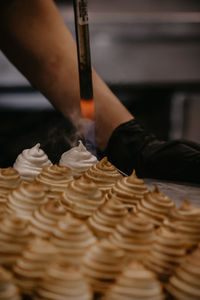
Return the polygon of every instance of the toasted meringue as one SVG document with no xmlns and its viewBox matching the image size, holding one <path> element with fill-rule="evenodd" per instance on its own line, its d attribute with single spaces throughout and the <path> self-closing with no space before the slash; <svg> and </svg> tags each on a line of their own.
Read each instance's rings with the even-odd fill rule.
<svg viewBox="0 0 200 300">
<path fill-rule="evenodd" d="M 15 189 L 20 185 L 22 181 L 20 176 L 18 172 L 11 167 L 3 169 L 0 169 L 0 203 L 6 203 L 7 201 L 7 196 L 11 191 Z"/>
<path fill-rule="evenodd" d="M 94 213 L 94 214 L 89 217 L 88 222 L 88 223 L 90 227 L 95 233 L 99 238 L 107 237 L 110 233 L 112 233 L 116 226 L 128 212 L 128 211 L 120 201 L 113 199 L 107 201 L 104 205 L 100 206 Z"/>
<path fill-rule="evenodd" d="M 186 254 L 185 246 L 184 241 L 182 241 L 177 233 L 162 225 L 156 232 L 156 239 L 149 253 L 144 260 L 144 264 L 151 270 L 155 272 L 162 281 L 166 281 L 173 272 L 176 266 L 178 266 L 182 259 Z"/>
<path fill-rule="evenodd" d="M 160 226 L 163 221 L 168 214 L 171 209 L 175 206 L 174 202 L 168 197 L 162 193 L 161 193 L 157 187 L 155 187 L 154 190 L 145 195 L 144 199 L 143 199 L 137 203 L 135 210 L 136 214 L 141 217 L 147 219 L 157 226 Z"/>
<path fill-rule="evenodd" d="M 145 255 L 149 252 L 153 243 L 155 239 L 155 229 L 152 223 L 135 215 L 135 214 L 131 212 L 123 219 L 121 223 L 118 224 L 113 232 L 109 237 L 109 239 L 113 244 L 117 246 L 124 251 L 126 255 L 126 259 L 129 260 L 134 259 L 143 260 Z"/>
<path fill-rule="evenodd" d="M 69 183 L 73 179 L 71 170 L 67 167 L 55 165 L 51 165 L 53 166 L 45 167 L 38 176 L 37 175 L 35 181 L 43 185 L 48 188 L 48 197 L 52 199 L 56 199 L 55 198 L 59 199 L 61 195 L 66 189 Z"/>
<path fill-rule="evenodd" d="M 0 300 L 21 300 L 21 299 L 18 288 L 16 287 L 12 273 L 6 270 L 2 267 L 0 265 Z"/>
<path fill-rule="evenodd" d="M 59 162 L 59 165 L 69 167 L 72 171 L 72 175 L 75 177 L 79 177 L 84 174 L 84 172 L 88 170 L 91 166 L 97 162 L 97 158 L 89 152 L 80 140 L 79 145 L 70 149 L 70 150 L 63 153 Z"/>
<path fill-rule="evenodd" d="M 161 300 L 165 298 L 163 293 L 161 284 L 156 277 L 155 274 L 147 269 L 141 264 L 138 262 L 134 261 L 129 264 L 117 278 L 116 283 L 111 286 L 106 293 L 102 300 L 127 300 L 132 299 L 132 300 L 136 299 L 149 300 Z"/>
<path fill-rule="evenodd" d="M 148 189 L 144 183 L 145 182 L 141 179 L 137 178 L 135 171 L 133 171 L 132 175 L 125 177 L 118 181 L 116 183 L 112 188 L 107 195 L 107 199 L 114 198 L 117 200 L 121 201 L 125 206 L 131 208 L 131 207 L 135 207 L 138 202 L 148 193 Z"/>
<path fill-rule="evenodd" d="M 183 205 L 178 209 L 172 209 L 170 212 L 168 220 L 164 221 L 165 225 L 169 227 L 178 233 L 180 238 L 184 241 L 188 249 L 189 249 L 196 245 L 200 242 L 200 208 L 193 206 L 189 201 L 185 200 L 184 199 Z"/>
<path fill-rule="evenodd" d="M 78 300 L 92 300 L 93 296 L 88 284 L 85 280 L 80 272 L 73 266 L 70 266 L 63 260 L 57 261 L 51 265 L 50 265 L 45 274 L 42 281 L 39 284 L 35 291 L 34 295 L 33 300 L 46 300 L 50 299 L 57 300 L 63 299 Z"/>
<path fill-rule="evenodd" d="M 99 190 L 97 186 L 94 182 L 90 181 L 83 177 L 80 178 L 73 181 L 69 183 L 67 190 L 62 194 L 61 199 L 62 203 L 66 208 L 69 212 L 73 213 L 76 216 L 80 218 L 86 218 L 90 216 L 99 206 L 103 204 L 105 200 L 104 197 L 103 193 Z"/>
<path fill-rule="evenodd" d="M 30 221 L 30 231 L 36 236 L 46 239 L 50 237 L 54 229 L 56 224 L 60 219 L 60 218 L 65 216 L 67 215 L 67 211 L 66 210 L 59 200 L 50 200 L 37 208 L 33 213 L 32 217 Z"/>
<path fill-rule="evenodd" d="M 108 192 L 117 181 L 122 178 L 122 176 L 114 166 L 108 161 L 107 157 L 104 157 L 103 159 L 95 164 L 86 171 L 83 176 L 89 180 L 92 181 L 97 184 L 98 188 L 104 192 L 104 193 Z"/>
<path fill-rule="evenodd" d="M 18 171 L 22 178 L 24 182 L 29 182 L 33 181 L 37 174 L 38 175 L 41 171 L 43 167 L 52 165 L 51 161 L 50 161 L 45 153 L 41 148 L 40 150 L 40 145 L 39 143 L 30 149 L 26 149 L 20 154 L 18 156 L 13 166 L 14 169 Z"/>
<path fill-rule="evenodd" d="M 200 299 L 200 244 L 197 249 L 193 252 L 190 254 L 184 257 L 180 265 L 176 270 L 174 275 L 169 279 L 169 282 L 166 287 L 171 296 L 173 296 L 173 299 L 182 300 L 195 300 Z"/>
<path fill-rule="evenodd" d="M 121 271 L 124 266 L 124 259 L 125 255 L 123 251 L 109 242 L 108 240 L 102 239 L 95 244 L 88 250 L 83 259 L 81 269 L 83 274 L 88 281 L 94 292 L 102 294 L 106 291 L 109 286 L 114 282 L 116 277 Z"/>
<path fill-rule="evenodd" d="M 31 240 L 28 245 L 22 253 L 22 255 L 16 262 L 13 269 L 14 271 L 15 281 L 17 285 L 24 295 L 32 295 L 34 289 L 43 276 L 48 266 L 57 255 L 57 249 L 47 241 L 38 238 L 34 238 L 36 239 Z"/>
<path fill-rule="evenodd" d="M 50 240 L 52 244 L 56 247 L 60 256 L 61 257 L 66 260 L 69 264 L 74 265 L 79 265 L 81 260 L 85 253 L 89 248 L 92 245 L 97 241 L 93 234 L 85 223 L 81 220 L 77 219 L 70 215 L 67 216 L 63 218 L 58 222 L 57 226 L 53 232 Z"/>
<path fill-rule="evenodd" d="M 16 189 L 11 192 L 8 196 L 8 200 L 7 205 L 9 213 L 13 213 L 21 217 L 30 219 L 32 215 L 32 212 L 40 206 L 38 205 L 44 204 L 48 200 L 46 191 L 43 186 L 40 185 L 35 182 L 34 182 L 27 184 L 23 183 Z"/>
<path fill-rule="evenodd" d="M 28 221 L 14 216 L 13 215 L 9 215 L 2 220 L 0 224 L 0 264 L 6 267 L 7 267 L 11 268 L 16 261 L 20 256 L 24 248 L 30 240 L 32 237 L 29 230 L 28 225 Z"/>
</svg>

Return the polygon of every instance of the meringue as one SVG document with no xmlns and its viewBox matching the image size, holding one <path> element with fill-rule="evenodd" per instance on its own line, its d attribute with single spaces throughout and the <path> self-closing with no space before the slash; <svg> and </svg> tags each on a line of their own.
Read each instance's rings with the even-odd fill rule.
<svg viewBox="0 0 200 300">
<path fill-rule="evenodd" d="M 124 266 L 124 259 L 125 255 L 123 251 L 109 242 L 108 240 L 104 239 L 99 241 L 92 246 L 86 253 L 82 261 L 81 270 L 84 276 L 85 277 L 95 293 L 103 294 L 107 289 L 115 280 L 117 276 L 121 271 Z"/>
<path fill-rule="evenodd" d="M 62 299 L 79 300 L 92 300 L 93 296 L 88 284 L 87 283 L 80 272 L 74 267 L 68 265 L 65 261 L 60 260 L 50 265 L 45 274 L 42 281 L 39 284 L 35 290 L 33 300 L 44 300 L 51 299 L 58 300 Z"/>
<path fill-rule="evenodd" d="M 104 157 L 103 159 L 95 164 L 86 171 L 83 176 L 87 179 L 94 182 L 98 187 L 99 189 L 105 193 L 109 191 L 116 182 L 122 178 L 122 176 L 116 168 L 108 161 L 107 157 Z"/>
<path fill-rule="evenodd" d="M 77 219 L 70 215 L 61 219 L 58 223 L 51 237 L 50 242 L 56 247 L 60 257 L 62 257 L 67 262 L 72 265 L 79 265 L 84 255 L 92 245 L 96 242 L 96 238 L 86 224 L 82 220 Z"/>
<path fill-rule="evenodd" d="M 0 169 L 0 203 L 4 202 L 5 204 L 7 200 L 6 199 L 7 195 L 13 190 L 17 188 L 21 183 L 22 181 L 20 176 L 18 172 L 11 167 L 3 169 Z"/>
<path fill-rule="evenodd" d="M 135 207 L 138 202 L 148 193 L 148 189 L 144 183 L 145 182 L 141 179 L 137 178 L 135 171 L 133 171 L 133 172 L 130 176 L 124 177 L 115 184 L 112 188 L 107 195 L 107 199 L 114 198 L 122 202 L 127 208 Z"/>
<path fill-rule="evenodd" d="M 69 183 L 68 187 L 61 197 L 61 201 L 67 210 L 68 211 L 72 213 L 77 217 L 82 218 L 86 218 L 90 216 L 97 208 L 103 204 L 105 200 L 104 197 L 103 193 L 100 191 L 95 183 L 84 178 L 85 177 L 81 177 L 78 179 L 74 180 Z"/>
<path fill-rule="evenodd" d="M 44 167 L 52 165 L 51 161 L 50 161 L 45 153 L 41 148 L 40 150 L 40 145 L 39 143 L 30 149 L 26 149 L 20 154 L 18 156 L 13 166 L 14 169 L 18 171 L 22 178 L 24 182 L 29 182 L 33 181 L 35 177 L 39 174 Z"/>
<path fill-rule="evenodd" d="M 101 206 L 89 217 L 88 222 L 88 223 L 90 227 L 94 232 L 97 237 L 101 238 L 106 237 L 111 233 L 113 232 L 117 224 L 120 223 L 123 218 L 128 212 L 128 211 L 120 201 L 113 199 L 108 200 L 105 204 Z"/>
<path fill-rule="evenodd" d="M 111 286 L 106 293 L 102 300 L 127 300 L 132 299 L 132 300 L 136 299 L 149 300 L 160 300 L 165 299 L 161 284 L 157 279 L 154 273 L 145 268 L 143 265 L 136 261 L 134 261 L 129 264 L 117 278 L 116 283 Z"/>
<path fill-rule="evenodd" d="M 2 267 L 0 267 L 0 300 L 19 300 L 23 299 L 20 296 L 19 291 L 14 282 L 13 274 Z"/>
<path fill-rule="evenodd" d="M 80 140 L 78 146 L 74 147 L 68 151 L 67 151 L 63 153 L 59 162 L 59 165 L 69 167 L 72 171 L 73 176 L 75 177 L 79 177 L 94 164 L 97 162 L 97 158 L 89 152 L 83 144 L 81 140 Z"/>
</svg>

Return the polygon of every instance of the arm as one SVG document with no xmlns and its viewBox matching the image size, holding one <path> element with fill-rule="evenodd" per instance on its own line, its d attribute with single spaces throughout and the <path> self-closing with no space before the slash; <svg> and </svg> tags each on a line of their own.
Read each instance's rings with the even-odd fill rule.
<svg viewBox="0 0 200 300">
<path fill-rule="evenodd" d="M 75 119 L 80 119 L 78 66 L 77 64 L 76 45 L 71 34 L 64 23 L 53 1 L 54 0 L 7 0 L 0 4 L 0 46 L 2 50 L 11 61 L 27 78 L 31 83 L 34 86 L 44 94 L 54 106 L 75 123 Z M 132 116 L 119 101 L 97 74 L 93 70 L 94 97 L 96 108 L 96 128 L 97 144 L 101 149 L 105 148 L 108 140 L 114 128 L 123 122 L 130 120 Z"/>
</svg>

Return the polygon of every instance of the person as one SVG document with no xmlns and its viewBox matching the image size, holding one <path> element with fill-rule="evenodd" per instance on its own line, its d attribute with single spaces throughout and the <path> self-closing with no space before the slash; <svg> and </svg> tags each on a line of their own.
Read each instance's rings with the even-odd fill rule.
<svg viewBox="0 0 200 300">
<path fill-rule="evenodd" d="M 34 87 L 41 91 L 57 110 L 74 123 L 81 118 L 79 88 L 79 82 L 76 44 L 70 32 L 64 22 L 53 0 L 5 0 L 0 2 L 0 48 L 12 63 L 21 71 Z M 133 116 L 112 92 L 93 68 L 93 81 L 95 108 L 95 123 L 96 145 L 102 156 L 107 155 L 109 160 L 121 170 L 129 175 L 134 168 L 138 177 L 146 177 L 200 183 L 200 145 L 192 142 L 179 140 L 173 141 L 161 141 L 151 134 L 147 133 L 137 122 Z"/>
</svg>

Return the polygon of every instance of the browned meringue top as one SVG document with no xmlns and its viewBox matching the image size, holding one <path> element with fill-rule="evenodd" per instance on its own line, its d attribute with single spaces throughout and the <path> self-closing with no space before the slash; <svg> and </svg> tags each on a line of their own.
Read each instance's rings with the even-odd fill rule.
<svg viewBox="0 0 200 300">
<path fill-rule="evenodd" d="M 124 256 L 125 258 L 124 252 L 114 245 L 107 240 L 103 239 L 92 246 L 86 253 L 83 259 L 82 263 L 82 267 L 81 269 L 85 277 L 88 281 L 94 291 L 100 293 L 104 293 L 109 286 L 114 282 L 116 277 L 121 271 L 124 265 Z"/>
<path fill-rule="evenodd" d="M 32 236 L 31 235 L 28 226 L 28 221 L 14 216 L 13 215 L 9 215 L 2 220 L 0 224 L 0 264 L 5 266 L 8 267 L 12 267 L 12 266 L 21 254 L 22 251 L 26 245 L 30 240 Z"/>
<path fill-rule="evenodd" d="M 195 300 L 200 299 L 200 244 L 196 250 L 195 250 L 190 254 L 184 257 L 180 265 L 176 270 L 174 275 L 170 278 L 169 283 L 167 287 L 168 292 L 175 298 L 173 299 L 182 300 Z"/>
<path fill-rule="evenodd" d="M 62 195 L 61 199 L 62 203 L 66 208 L 69 212 L 73 213 L 76 216 L 80 218 L 86 218 L 90 216 L 99 206 L 103 204 L 105 200 L 104 199 L 103 193 L 99 190 L 97 186 L 94 182 L 90 181 L 83 177 L 79 178 L 81 179 L 77 179 L 70 182 L 67 189 L 66 190 Z"/>
<path fill-rule="evenodd" d="M 65 260 L 61 260 L 54 263 L 50 265 L 45 274 L 42 281 L 41 281 L 36 289 L 33 299 L 48 300 L 52 299 L 57 300 L 64 299 L 79 300 L 92 300 L 93 296 L 88 284 L 85 280 L 80 272 L 74 267 L 67 264 Z"/>
<path fill-rule="evenodd" d="M 135 211 L 138 216 L 145 218 L 152 222 L 155 226 L 160 226 L 165 217 L 167 216 L 171 208 L 175 206 L 174 202 L 168 197 L 162 193 L 161 193 L 157 187 L 155 187 L 154 190 L 145 195 L 144 199 L 143 199 L 139 202 L 137 204 Z"/>
<path fill-rule="evenodd" d="M 18 288 L 16 287 L 14 283 L 14 279 L 12 273 L 0 266 L 0 300 L 21 300 L 21 297 L 20 297 Z"/>
<path fill-rule="evenodd" d="M 52 244 L 56 247 L 61 257 L 66 260 L 69 264 L 75 265 L 79 265 L 81 260 L 83 256 L 90 246 L 96 242 L 96 239 L 86 224 L 86 223 L 78 219 L 77 219 L 70 215 L 63 218 L 58 222 L 57 226 L 53 232 L 53 234 L 50 240 Z"/>
<path fill-rule="evenodd" d="M 22 181 L 20 176 L 18 172 L 11 167 L 3 169 L 0 169 L 0 199 L 2 195 L 3 196 L 9 195 L 8 194 L 9 192 L 15 189 L 19 186 Z"/>
<path fill-rule="evenodd" d="M 47 200 L 47 195 L 46 191 L 43 186 L 42 186 L 37 183 L 33 182 L 28 184 L 23 183 L 16 189 L 11 192 L 8 196 L 8 201 L 7 203 L 8 211 L 22 217 L 30 219 L 33 211 L 39 207 L 39 205 L 43 204 L 48 201 Z"/>
<path fill-rule="evenodd" d="M 49 188 L 49 197 L 54 198 L 55 198 L 59 197 L 62 192 L 65 191 L 70 181 L 73 179 L 71 170 L 67 167 L 56 165 L 54 165 L 43 168 L 41 173 L 37 175 L 35 180 Z"/>
<path fill-rule="evenodd" d="M 28 245 L 23 252 L 21 257 L 17 261 L 13 268 L 15 277 L 16 283 L 23 293 L 30 295 L 32 294 L 33 290 L 43 276 L 48 266 L 56 256 L 57 252 L 56 248 L 47 241 L 38 238 L 34 238 L 36 239 L 31 240 Z"/>
<path fill-rule="evenodd" d="M 148 192 L 148 189 L 145 184 L 143 180 L 138 178 L 134 170 L 133 172 L 130 176 L 124 177 L 120 180 L 116 182 L 116 183 L 112 188 L 107 196 L 109 198 L 108 199 L 112 197 L 122 202 L 125 206 L 130 207 L 134 207 L 138 202 L 139 201 L 144 198 L 144 194 L 145 196 Z"/>
<path fill-rule="evenodd" d="M 186 253 L 184 241 L 182 241 L 177 233 L 162 225 L 156 232 L 156 239 L 149 253 L 144 261 L 145 265 L 159 276 L 161 280 L 167 280 L 174 270 L 175 267 L 179 264 L 181 260 L 185 255 Z"/>
<path fill-rule="evenodd" d="M 173 208 L 170 212 L 168 220 L 165 220 L 164 223 L 167 226 L 178 233 L 180 238 L 186 243 L 188 249 L 194 246 L 200 242 L 200 208 L 198 208 L 192 205 L 186 200 L 185 200 L 182 206 L 178 209 Z"/>
<path fill-rule="evenodd" d="M 67 215 L 67 211 L 66 210 L 59 200 L 48 200 L 48 202 L 44 203 L 45 204 L 39 206 L 33 213 L 32 217 L 30 221 L 30 231 L 35 235 L 42 238 L 49 238 L 51 235 L 54 229 L 57 222 L 63 217 Z"/>
<path fill-rule="evenodd" d="M 128 213 L 128 214 L 122 221 L 122 222 L 118 224 L 112 234 L 110 235 L 109 240 L 117 246 L 125 251 L 127 260 L 134 259 L 143 259 L 145 254 L 149 252 L 152 245 L 155 239 L 155 229 L 152 223 L 135 215 L 134 213 Z"/>
<path fill-rule="evenodd" d="M 83 176 L 89 180 L 92 181 L 97 184 L 98 188 L 104 192 L 105 192 L 109 191 L 112 187 L 118 180 L 122 178 L 122 176 L 114 166 L 108 161 L 107 157 L 104 157 L 102 160 L 93 165 L 87 170 Z"/>
<path fill-rule="evenodd" d="M 111 286 L 108 290 L 102 300 L 117 300 L 134 299 L 161 300 L 165 298 L 162 289 L 161 283 L 157 279 L 154 273 L 145 268 L 143 265 L 136 261 L 134 261 L 129 264 L 117 278 L 116 283 Z"/>
<path fill-rule="evenodd" d="M 88 223 L 90 227 L 95 233 L 98 237 L 105 237 L 112 232 L 116 226 L 128 212 L 128 211 L 120 201 L 114 199 L 110 199 L 112 200 L 107 201 L 104 205 L 100 206 L 88 220 Z"/>
</svg>

